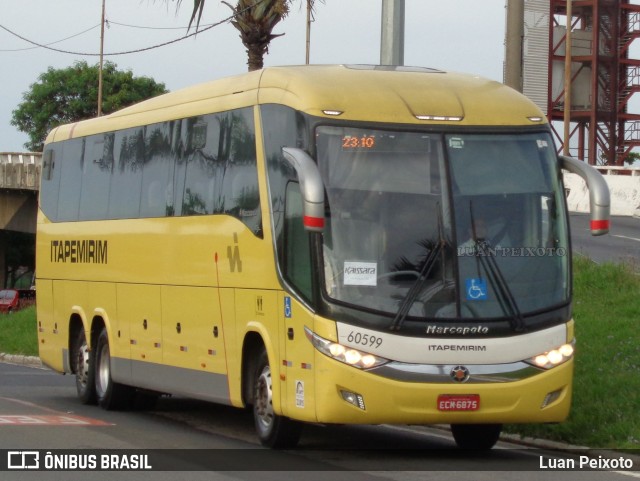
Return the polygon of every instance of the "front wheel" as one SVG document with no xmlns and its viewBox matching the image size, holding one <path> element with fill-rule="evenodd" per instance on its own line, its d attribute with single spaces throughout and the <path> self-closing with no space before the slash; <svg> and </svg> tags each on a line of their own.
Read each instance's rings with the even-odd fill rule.
<svg viewBox="0 0 640 481">
<path fill-rule="evenodd" d="M 262 445 L 273 448 L 289 448 L 293 447 L 298 443 L 301 432 L 301 424 L 286 417 L 278 415 L 274 412 L 272 398 L 273 397 L 271 372 L 266 351 L 263 350 L 260 355 L 254 379 L 254 396 L 253 411 L 256 430 L 260 441 Z"/>
<path fill-rule="evenodd" d="M 489 450 L 496 444 L 499 438 L 502 428 L 502 424 L 451 424 L 451 430 L 456 443 L 461 449 Z"/>
<path fill-rule="evenodd" d="M 132 387 L 117 383 L 112 380 L 111 371 L 111 364 L 109 343 L 107 331 L 103 328 L 97 340 L 95 352 L 95 390 L 98 404 L 105 409 L 110 410 L 122 409 L 131 406 L 135 392 Z"/>
</svg>

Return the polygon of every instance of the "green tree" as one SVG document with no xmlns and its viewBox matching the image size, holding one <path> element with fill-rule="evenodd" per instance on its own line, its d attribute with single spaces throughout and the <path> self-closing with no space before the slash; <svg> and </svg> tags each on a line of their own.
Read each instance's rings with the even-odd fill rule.
<svg viewBox="0 0 640 481">
<path fill-rule="evenodd" d="M 223 3 L 233 10 L 235 16 L 231 23 L 239 31 L 242 43 L 247 48 L 248 62 L 248 71 L 262 69 L 264 56 L 267 52 L 271 40 L 285 34 L 273 34 L 272 32 L 277 23 L 286 17 L 289 12 L 289 7 L 293 0 L 237 0 L 235 7 L 223 0 Z M 193 10 L 189 27 L 195 22 L 199 25 L 204 8 L 205 0 L 193 0 Z M 310 16 L 314 8 L 315 0 L 302 0 L 306 5 Z M 183 0 L 176 0 L 179 7 Z"/>
<path fill-rule="evenodd" d="M 625 163 L 629 165 L 633 165 L 639 158 L 640 160 L 640 153 L 634 151 L 632 152 L 631 152 L 627 155 Z"/>
<path fill-rule="evenodd" d="M 23 100 L 12 113 L 11 124 L 29 136 L 29 141 L 23 145 L 31 151 L 41 151 L 46 137 L 49 131 L 59 125 L 97 116 L 98 80 L 98 65 L 89 66 L 86 61 L 78 61 L 73 66 L 62 69 L 49 68 L 38 77 L 38 81 L 32 84 L 29 90 L 23 94 Z M 165 85 L 147 77 L 134 77 L 131 71 L 118 70 L 116 64 L 107 61 L 103 67 L 103 113 L 107 114 L 138 102 L 167 92 Z"/>
</svg>

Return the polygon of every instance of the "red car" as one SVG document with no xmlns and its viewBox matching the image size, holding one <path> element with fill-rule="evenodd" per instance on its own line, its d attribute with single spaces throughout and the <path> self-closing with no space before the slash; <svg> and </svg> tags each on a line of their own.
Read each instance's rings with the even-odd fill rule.
<svg viewBox="0 0 640 481">
<path fill-rule="evenodd" d="M 20 304 L 20 299 L 19 292 L 14 289 L 4 289 L 0 291 L 0 313 L 9 313 L 14 311 L 18 309 Z"/>
</svg>

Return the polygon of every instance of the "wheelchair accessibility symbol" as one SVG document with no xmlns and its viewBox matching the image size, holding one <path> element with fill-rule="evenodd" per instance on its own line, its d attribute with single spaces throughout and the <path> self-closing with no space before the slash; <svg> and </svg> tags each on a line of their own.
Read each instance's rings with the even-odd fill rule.
<svg viewBox="0 0 640 481">
<path fill-rule="evenodd" d="M 291 318 L 292 316 L 291 298 L 287 296 L 285 296 L 284 301 L 284 312 L 285 318 Z"/>
<path fill-rule="evenodd" d="M 487 300 L 487 289 L 486 280 L 479 278 L 471 278 L 465 280 L 466 294 L 466 300 L 471 301 Z"/>
</svg>

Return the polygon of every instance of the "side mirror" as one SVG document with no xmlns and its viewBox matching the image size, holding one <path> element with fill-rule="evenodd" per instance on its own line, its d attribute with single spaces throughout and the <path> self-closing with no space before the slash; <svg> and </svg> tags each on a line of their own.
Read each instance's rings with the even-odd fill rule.
<svg viewBox="0 0 640 481">
<path fill-rule="evenodd" d="M 297 173 L 299 179 L 301 192 L 303 200 L 303 224 L 306 230 L 318 232 L 322 232 L 324 228 L 324 186 L 320 173 L 316 164 L 310 156 L 303 149 L 288 147 L 283 147 L 282 151 L 285 159 L 293 166 Z"/>
<path fill-rule="evenodd" d="M 590 227 L 592 235 L 596 236 L 605 234 L 609 232 L 610 220 L 610 195 L 609 188 L 603 176 L 594 168 L 590 165 L 582 161 L 569 157 L 561 156 L 559 157 L 561 169 L 562 168 L 576 174 L 583 178 L 589 191 L 590 201 L 590 205 L 591 223 Z"/>
</svg>

